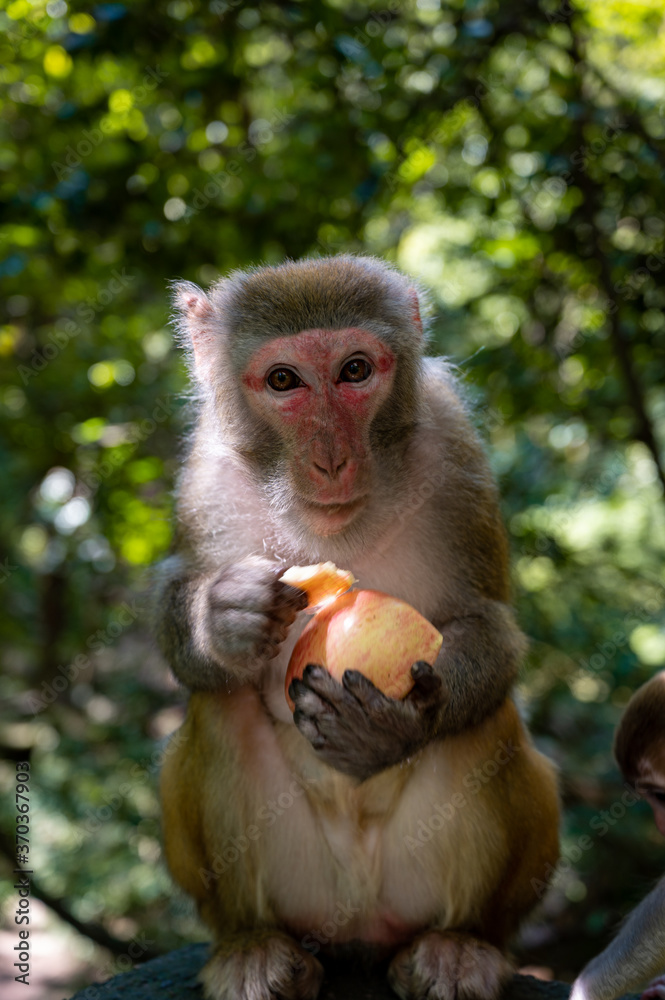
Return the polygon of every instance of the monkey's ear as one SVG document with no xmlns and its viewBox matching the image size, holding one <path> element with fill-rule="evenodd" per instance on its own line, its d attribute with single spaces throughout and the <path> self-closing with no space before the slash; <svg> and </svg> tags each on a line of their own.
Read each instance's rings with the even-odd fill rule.
<svg viewBox="0 0 665 1000">
<path fill-rule="evenodd" d="M 415 288 L 411 287 L 409 290 L 409 294 L 412 302 L 412 318 L 415 328 L 422 338 L 423 335 L 423 326 L 420 311 L 418 294 Z"/>
<path fill-rule="evenodd" d="M 193 351 L 196 374 L 200 377 L 205 375 L 213 363 L 216 338 L 214 328 L 214 308 L 206 293 L 192 282 L 183 281 L 172 283 L 172 300 L 177 314 L 176 325 L 185 346 Z"/>
</svg>

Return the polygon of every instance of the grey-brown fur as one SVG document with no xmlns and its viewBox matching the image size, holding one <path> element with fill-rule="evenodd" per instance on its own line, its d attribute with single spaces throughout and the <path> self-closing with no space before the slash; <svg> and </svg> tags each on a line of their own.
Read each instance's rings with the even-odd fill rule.
<svg viewBox="0 0 665 1000">
<path fill-rule="evenodd" d="M 211 287 L 209 297 L 219 316 L 223 318 L 223 329 L 234 345 L 232 364 L 236 372 L 241 371 L 253 350 L 267 338 L 290 335 L 306 329 L 339 329 L 358 326 L 380 333 L 401 355 L 413 355 L 412 293 L 413 283 L 398 272 L 373 258 L 341 255 L 334 258 L 291 261 L 272 267 L 261 267 L 234 272 Z"/>
</svg>

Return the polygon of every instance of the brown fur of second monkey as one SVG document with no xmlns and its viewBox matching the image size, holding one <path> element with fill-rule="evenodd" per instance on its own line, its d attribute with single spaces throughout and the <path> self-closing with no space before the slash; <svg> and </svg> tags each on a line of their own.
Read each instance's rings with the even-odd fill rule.
<svg viewBox="0 0 665 1000">
<path fill-rule="evenodd" d="M 199 416 L 178 496 L 178 552 L 162 567 L 158 592 L 160 642 L 178 677 L 193 690 L 182 739 L 167 759 L 162 779 L 166 855 L 175 879 L 196 899 L 202 916 L 215 932 L 216 949 L 203 974 L 207 995 L 215 1000 L 316 997 L 322 975 L 315 957 L 326 927 L 334 926 L 333 945 L 359 941 L 393 953 L 389 981 L 403 998 L 497 996 L 511 968 L 500 950 L 536 899 L 533 887 L 558 857 L 558 799 L 552 766 L 534 750 L 509 696 L 525 646 L 508 603 L 507 546 L 488 464 L 445 364 L 422 360 L 423 338 L 416 302 L 407 279 L 371 258 L 338 257 L 240 273 L 220 283 L 207 295 L 186 282 L 175 289 L 183 334 L 193 347 L 195 376 L 201 397 Z M 382 590 L 408 601 L 440 629 L 445 640 L 434 668 L 418 667 L 413 691 L 402 703 L 387 699 L 352 671 L 340 686 L 320 669 L 310 670 L 293 690 L 297 713 L 291 717 L 283 693 L 285 666 L 303 624 L 298 593 L 276 581 L 283 566 L 331 560 L 352 571 L 363 587 Z M 268 379 L 276 370 L 287 375 L 299 396 L 276 394 Z M 354 502 L 340 499 L 343 468 Z M 304 400 L 303 419 L 292 419 L 293 400 Z M 279 815 L 267 804 L 289 802 Z M 360 392 L 349 384 L 360 371 Z"/>
</svg>

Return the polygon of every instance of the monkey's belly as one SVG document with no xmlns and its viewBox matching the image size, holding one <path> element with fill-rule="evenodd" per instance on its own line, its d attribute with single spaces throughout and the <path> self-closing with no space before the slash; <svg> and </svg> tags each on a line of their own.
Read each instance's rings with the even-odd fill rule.
<svg viewBox="0 0 665 1000">
<path fill-rule="evenodd" d="M 180 764 L 209 760 L 212 755 L 227 766 L 206 770 L 206 782 L 199 787 L 209 839 L 204 855 L 194 855 L 179 878 L 209 912 L 206 918 L 222 929 L 234 922 L 226 901 L 242 898 L 245 918 L 258 926 L 276 924 L 305 940 L 308 934 L 324 948 L 357 941 L 384 947 L 396 945 L 430 926 L 458 928 L 482 926 L 487 905 L 516 864 L 510 838 L 533 819 L 533 800 L 539 786 L 554 782 L 547 767 L 523 740 L 523 730 L 511 701 L 473 732 L 433 743 L 407 764 L 384 771 L 360 785 L 322 763 L 295 727 L 270 720 L 257 692 L 246 687 L 232 695 L 194 695 L 190 703 L 191 728 L 198 733 L 196 746 L 181 745 Z M 201 883 L 201 867 L 214 871 L 211 887 L 219 899 L 219 920 L 215 919 L 210 891 Z M 177 869 L 183 867 L 175 829 L 171 836 L 170 864 Z M 167 794 L 174 766 L 170 760 L 165 768 Z M 531 870 L 537 877 L 544 867 L 537 857 Z M 174 802 L 173 825 L 183 811 Z"/>
<path fill-rule="evenodd" d="M 324 947 L 355 941 L 390 947 L 403 943 L 428 926 L 462 926 L 474 923 L 493 885 L 487 870 L 501 875 L 505 841 L 489 798 L 480 792 L 458 801 L 456 810 L 446 806 L 461 787 L 459 767 L 450 768 L 448 751 L 440 744 L 427 750 L 401 787 L 395 788 L 399 779 L 389 773 L 358 786 L 337 774 L 327 789 L 328 771 L 319 773 L 297 805 L 280 816 L 281 836 L 270 838 L 266 888 L 278 920 L 300 937 L 309 934 Z"/>
</svg>

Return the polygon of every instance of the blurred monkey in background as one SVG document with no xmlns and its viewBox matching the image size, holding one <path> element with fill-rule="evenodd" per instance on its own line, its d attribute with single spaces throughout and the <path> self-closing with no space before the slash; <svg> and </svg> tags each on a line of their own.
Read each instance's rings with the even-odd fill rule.
<svg viewBox="0 0 665 1000">
<path fill-rule="evenodd" d="M 573 985 L 571 1000 L 611 1000 L 657 976 L 642 994 L 642 998 L 665 998 L 665 877 L 628 917 L 617 935 L 604 951 L 586 966 Z M 635 693 L 628 704 L 615 734 L 614 753 L 624 778 L 651 806 L 658 831 L 665 837 L 665 671 L 660 671 Z"/>
</svg>

